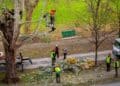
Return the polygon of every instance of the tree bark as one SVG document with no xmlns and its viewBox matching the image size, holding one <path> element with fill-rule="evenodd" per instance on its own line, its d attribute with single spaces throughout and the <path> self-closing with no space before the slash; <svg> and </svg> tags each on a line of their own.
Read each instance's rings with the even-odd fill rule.
<svg viewBox="0 0 120 86">
<path fill-rule="evenodd" d="M 6 74 L 4 79 L 2 80 L 6 83 L 15 83 L 19 81 L 19 78 L 17 76 L 16 65 L 15 58 L 16 60 L 15 55 L 15 49 L 10 47 L 13 45 L 9 45 L 5 43 L 7 42 L 3 42 L 5 51 L 5 55 L 6 59 L 5 58 L 6 62 Z"/>
<path fill-rule="evenodd" d="M 14 28 L 14 24 L 15 24 L 17 23 L 13 23 L 17 20 L 12 16 L 15 16 L 11 13 L 13 12 L 9 10 L 5 10 L 7 11 L 5 12 L 6 14 L 3 13 L 3 20 L 0 21 L 0 29 L 3 34 L 3 41 L 2 41 L 3 43 L 5 54 L 6 67 L 6 71 L 5 78 L 4 77 L 3 82 L 8 83 L 8 84 L 11 83 L 15 83 L 19 81 L 19 79 L 16 72 L 16 63 L 15 61 L 16 57 L 15 59 L 16 45 L 16 39 L 14 42 L 13 39 L 15 38 L 15 40 L 17 36 L 17 35 L 13 33 L 19 33 L 15 31 L 18 31 L 13 29 L 17 29 L 19 28 Z M 16 36 L 16 37 L 13 37 L 15 36 Z"/>
<path fill-rule="evenodd" d="M 96 42 L 95 47 L 95 66 L 97 66 L 98 60 L 97 61 L 98 57 L 98 47 Z"/>
<path fill-rule="evenodd" d="M 14 26 L 13 22 L 14 23 L 13 21 L 11 26 L 11 24 L 8 24 L 9 26 L 3 29 L 7 29 L 6 30 L 4 33 L 3 31 L 4 37 L 3 39 L 5 40 L 3 42 L 5 54 L 6 68 L 6 74 L 4 79 L 2 80 L 6 83 L 15 83 L 19 81 L 19 78 L 17 77 L 16 70 L 16 65 L 15 58 L 16 60 L 15 56 L 16 48 L 15 50 L 15 45 L 12 44 L 13 30 Z"/>
</svg>

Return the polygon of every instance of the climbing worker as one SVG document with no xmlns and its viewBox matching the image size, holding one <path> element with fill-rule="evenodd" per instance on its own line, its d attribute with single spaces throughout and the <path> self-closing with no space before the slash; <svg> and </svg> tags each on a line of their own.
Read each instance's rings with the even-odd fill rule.
<svg viewBox="0 0 120 86">
<path fill-rule="evenodd" d="M 56 83 L 60 83 L 60 77 L 61 69 L 59 64 L 57 64 L 55 68 L 56 78 Z"/>
<path fill-rule="evenodd" d="M 51 32 L 55 30 L 56 29 L 54 25 L 55 21 L 55 14 L 56 10 L 50 10 L 50 12 L 45 13 L 43 16 L 44 20 L 45 18 L 46 23 L 46 27 L 50 27 L 51 30 L 48 32 Z"/>
<path fill-rule="evenodd" d="M 106 71 L 109 72 L 111 67 L 111 54 L 108 54 L 107 58 L 106 56 Z"/>
<path fill-rule="evenodd" d="M 56 61 L 55 51 L 53 50 L 52 49 L 51 54 L 52 66 L 54 66 Z"/>
<path fill-rule="evenodd" d="M 50 24 L 51 31 L 48 32 L 50 32 L 54 31 L 56 29 L 54 25 L 55 21 L 55 14 L 56 10 L 50 10 L 50 20 L 49 24 Z"/>
<path fill-rule="evenodd" d="M 65 60 L 67 56 L 67 49 L 66 47 L 63 51 L 64 59 Z"/>
<path fill-rule="evenodd" d="M 118 77 L 118 68 L 120 67 L 120 63 L 118 59 L 117 61 L 117 57 L 114 61 L 113 65 L 115 69 L 115 77 Z"/>
<path fill-rule="evenodd" d="M 55 49 L 55 53 L 57 57 L 58 59 L 59 57 L 59 48 L 57 44 L 56 43 Z"/>
</svg>

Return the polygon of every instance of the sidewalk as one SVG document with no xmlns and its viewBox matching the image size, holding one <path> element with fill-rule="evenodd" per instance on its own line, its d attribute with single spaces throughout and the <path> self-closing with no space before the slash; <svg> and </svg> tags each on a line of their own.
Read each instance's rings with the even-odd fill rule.
<svg viewBox="0 0 120 86">
<path fill-rule="evenodd" d="M 51 61 L 50 57 L 45 57 L 47 58 L 42 58 L 38 59 L 40 58 L 34 59 L 32 59 L 33 64 L 31 65 L 30 63 L 26 62 L 24 64 L 24 69 L 30 69 L 39 68 L 40 66 L 44 67 L 49 66 L 51 65 Z M 91 53 L 86 53 L 76 54 L 68 55 L 68 59 L 70 57 L 75 57 L 80 59 L 89 58 L 93 58 L 94 60 L 95 55 L 94 57 L 94 52 L 89 52 Z M 105 50 L 107 51 L 102 51 L 98 52 L 98 60 L 104 60 L 107 54 L 112 52 L 110 51 L 112 50 Z M 61 55 L 60 59 L 62 60 L 63 57 Z"/>
</svg>

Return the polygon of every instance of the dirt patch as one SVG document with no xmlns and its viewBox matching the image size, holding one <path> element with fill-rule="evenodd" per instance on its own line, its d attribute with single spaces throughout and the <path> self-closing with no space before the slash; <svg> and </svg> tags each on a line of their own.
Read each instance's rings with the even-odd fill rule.
<svg viewBox="0 0 120 86">
<path fill-rule="evenodd" d="M 88 40 L 88 38 L 84 38 L 76 37 L 77 38 L 67 39 L 63 39 L 56 41 L 55 41 L 48 43 L 38 43 L 26 44 L 19 49 L 18 52 L 20 51 L 23 52 L 24 56 L 34 57 L 34 58 L 38 57 L 36 58 L 41 57 L 48 57 L 50 56 L 50 52 L 53 48 L 54 50 L 55 45 L 58 44 L 60 49 L 60 55 L 63 55 L 63 49 L 66 48 L 68 49 L 68 54 L 83 53 L 91 52 L 94 51 L 94 47 L 93 44 L 91 44 Z M 109 40 L 104 41 L 106 42 L 102 42 L 104 43 L 100 46 L 99 51 L 105 50 L 109 50 L 112 49 L 112 44 L 113 43 L 109 42 Z"/>
<path fill-rule="evenodd" d="M 66 48 L 68 49 L 68 54 L 85 53 L 94 51 L 94 45 L 89 42 L 88 39 L 89 38 L 82 38 L 78 36 L 77 37 L 68 39 L 58 39 L 60 40 L 45 43 L 38 41 L 37 40 L 37 44 L 35 41 L 29 43 L 29 42 L 26 43 L 21 47 L 20 48 L 18 51 L 18 52 L 22 52 L 24 56 L 26 56 L 34 58 L 38 58 L 42 57 L 40 58 L 48 57 L 50 56 L 50 52 L 53 48 L 54 50 L 55 45 L 58 44 L 60 49 L 60 54 L 62 57 L 63 53 L 63 49 Z M 108 40 L 106 39 L 102 44 L 99 49 L 99 51 L 106 50 L 111 50 L 112 48 L 112 43 Z M 3 51 L 3 46 L 1 42 L 0 45 L 0 51 Z"/>
<path fill-rule="evenodd" d="M 92 68 L 87 70 L 84 70 L 80 71 L 80 73 L 76 75 L 76 73 L 70 71 L 68 72 L 62 71 L 61 76 L 61 83 L 59 84 L 56 83 L 55 78 L 55 74 L 53 71 L 52 75 L 51 75 L 47 77 L 46 73 L 45 75 L 45 70 L 44 72 L 42 75 L 43 78 L 40 77 L 41 76 L 41 72 L 43 72 L 43 69 L 47 70 L 46 69 L 48 68 L 39 69 L 29 70 L 23 71 L 25 72 L 18 75 L 21 77 L 22 81 L 23 84 L 24 82 L 25 86 L 31 86 L 30 84 L 34 84 L 32 86 L 37 86 L 39 83 L 39 86 L 44 86 L 44 85 L 48 86 L 49 83 L 49 86 L 96 86 L 96 84 L 108 83 L 113 80 L 113 81 L 117 81 L 115 80 L 119 81 L 120 79 L 120 78 L 116 79 L 115 77 L 114 79 L 114 69 L 112 68 L 113 69 L 109 72 L 106 72 L 106 67 L 104 63 L 102 62 L 101 61 L 99 65 L 100 65 L 102 66 Z M 18 86 L 24 86 L 20 84 L 22 83 L 18 83 Z M 34 77 L 34 75 L 37 75 L 37 78 Z M 32 81 L 32 80 L 36 80 L 37 81 Z M 39 75 L 40 73 L 40 76 Z"/>
</svg>

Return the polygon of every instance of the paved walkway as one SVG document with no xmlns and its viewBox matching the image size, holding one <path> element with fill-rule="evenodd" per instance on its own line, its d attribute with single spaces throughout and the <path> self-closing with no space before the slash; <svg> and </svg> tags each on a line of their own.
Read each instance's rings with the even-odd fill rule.
<svg viewBox="0 0 120 86">
<path fill-rule="evenodd" d="M 40 58 L 34 59 L 32 59 L 33 64 L 32 65 L 28 62 L 25 62 L 24 65 L 25 70 L 26 69 L 30 69 L 39 68 L 40 66 L 44 67 L 49 66 L 51 65 L 51 61 L 50 57 L 45 57 L 47 58 L 42 58 L 38 59 Z M 88 53 L 76 54 L 68 55 L 68 59 L 70 57 L 75 57 L 81 59 L 87 58 L 91 58 L 94 59 L 95 55 L 94 57 L 94 52 L 92 52 Z M 107 54 L 112 52 L 110 51 L 112 50 L 108 50 L 104 51 L 98 52 L 98 60 L 104 60 Z M 62 60 L 63 57 L 61 55 L 60 59 Z"/>
</svg>

